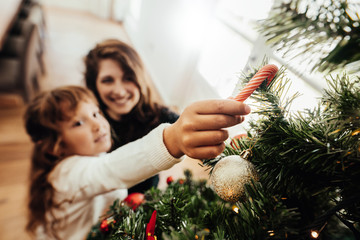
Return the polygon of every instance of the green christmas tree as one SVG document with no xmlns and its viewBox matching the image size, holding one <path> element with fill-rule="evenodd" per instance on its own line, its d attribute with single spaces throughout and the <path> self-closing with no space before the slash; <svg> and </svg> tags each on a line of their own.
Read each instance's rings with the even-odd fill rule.
<svg viewBox="0 0 360 240">
<path fill-rule="evenodd" d="M 197 182 L 192 180 L 191 173 L 187 172 L 185 180 L 171 183 L 165 191 L 151 190 L 145 194 L 146 202 L 134 210 L 123 202 L 115 202 L 105 219 L 114 219 L 108 231 L 102 231 L 99 223 L 89 235 L 89 239 L 145 239 L 146 235 L 145 229 L 153 210 L 157 211 L 155 235 L 160 239 L 233 239 L 309 239 L 319 233 L 318 239 L 359 239 L 360 235 L 360 117 L 360 77 L 350 79 L 346 74 L 329 80 L 330 88 L 325 93 L 317 108 L 291 117 L 288 110 L 290 101 L 280 102 L 282 92 L 286 87 L 283 81 L 285 73 L 281 71 L 268 87 L 262 86 L 251 96 L 262 104 L 256 113 L 260 116 L 258 120 L 251 122 L 247 137 L 233 140 L 227 147 L 223 154 L 215 159 L 203 161 L 210 169 L 220 160 L 230 155 L 239 155 L 243 150 L 251 149 L 253 156 L 251 161 L 256 167 L 260 180 L 246 185 L 245 199 L 232 204 L 224 201 L 217 196 L 206 182 Z"/>
<path fill-rule="evenodd" d="M 341 73 L 326 76 L 328 87 L 324 92 L 316 108 L 293 113 L 289 110 L 291 103 L 297 96 L 284 97 L 286 90 L 291 87 L 290 81 L 286 76 L 286 70 L 282 67 L 269 85 L 263 84 L 251 96 L 257 109 L 251 114 L 258 116 L 250 121 L 247 136 L 229 141 L 223 154 L 214 159 L 203 160 L 204 170 L 208 169 L 211 175 L 218 163 L 230 156 L 239 156 L 246 150 L 251 150 L 252 156 L 249 160 L 258 172 L 255 178 L 245 183 L 239 183 L 245 188 L 240 199 L 233 203 L 225 201 L 218 196 L 209 182 L 193 180 L 190 170 L 185 172 L 186 178 L 171 182 L 165 190 L 153 189 L 145 193 L 145 202 L 135 208 L 127 201 L 115 201 L 109 211 L 89 233 L 88 239 L 156 239 L 174 240 L 201 239 L 317 239 L 360 239 L 360 76 Z M 360 49 L 359 38 L 355 38 L 359 32 L 359 19 L 350 14 L 346 1 L 327 1 L 320 9 L 328 9 L 329 14 L 339 15 L 335 8 L 340 11 L 338 24 L 351 32 L 351 37 L 344 37 L 348 44 L 339 44 L 329 52 L 328 56 L 320 60 L 314 69 L 338 70 L 349 65 L 359 70 L 358 64 Z M 278 15 L 270 16 L 267 34 L 274 44 L 284 48 L 292 46 L 290 41 L 296 41 L 296 34 L 287 35 L 290 27 L 313 39 L 317 34 L 304 33 L 301 28 L 310 30 L 311 19 L 316 20 L 322 19 L 299 12 L 300 5 L 310 1 L 293 1 L 280 5 Z M 253 69 L 252 72 L 243 75 L 240 80 L 245 84 L 254 76 L 258 69 Z M 282 21 L 288 16 L 286 24 L 275 23 L 275 20 Z M 351 31 L 342 24 L 345 22 L 351 25 Z M 328 32 L 329 36 L 338 32 L 334 30 Z M 326 27 L 325 23 L 313 28 Z M 156 218 L 151 217 L 156 210 Z M 316 48 L 307 48 L 308 52 Z M 150 232 L 151 224 L 154 230 Z"/>
</svg>

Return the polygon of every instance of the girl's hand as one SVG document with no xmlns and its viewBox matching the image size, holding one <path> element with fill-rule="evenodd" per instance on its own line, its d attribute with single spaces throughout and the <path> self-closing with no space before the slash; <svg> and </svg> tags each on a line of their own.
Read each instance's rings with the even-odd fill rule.
<svg viewBox="0 0 360 240">
<path fill-rule="evenodd" d="M 184 155 L 184 154 L 192 158 L 199 159 L 213 158 L 222 153 L 225 148 L 224 141 L 229 137 L 227 130 L 223 129 L 243 122 L 244 117 L 242 116 L 250 113 L 250 107 L 243 103 L 232 100 L 206 100 L 204 101 L 195 102 L 186 108 L 175 123 L 165 129 L 163 135 L 164 143 L 171 155 L 178 158 Z"/>
</svg>

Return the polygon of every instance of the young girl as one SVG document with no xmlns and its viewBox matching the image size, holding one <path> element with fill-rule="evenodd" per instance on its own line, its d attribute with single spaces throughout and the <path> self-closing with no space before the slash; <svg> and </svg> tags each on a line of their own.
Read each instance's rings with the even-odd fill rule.
<svg viewBox="0 0 360 240">
<path fill-rule="evenodd" d="M 97 44 L 88 54 L 85 58 L 85 78 L 87 87 L 94 93 L 106 118 L 109 122 L 115 133 L 114 138 L 114 149 L 145 136 L 153 129 L 162 123 L 173 123 L 178 119 L 178 115 L 154 100 L 148 84 L 149 79 L 142 61 L 138 54 L 132 47 L 125 43 L 114 39 L 110 39 Z M 144 192 L 152 187 L 157 187 L 159 179 L 158 175 L 156 175 L 129 189 L 128 193 L 137 192 Z"/>
<path fill-rule="evenodd" d="M 186 108 L 178 120 L 173 124 L 164 123 L 159 126 L 142 138 L 107 153 L 111 147 L 110 125 L 100 112 L 96 99 L 90 91 L 78 86 L 66 86 L 42 93 L 29 104 L 25 116 L 25 123 L 26 129 L 35 145 L 32 158 L 30 194 L 29 199 L 29 218 L 27 228 L 29 232 L 36 234 L 37 239 L 58 239 L 75 240 L 84 239 L 91 227 L 116 198 L 123 199 L 127 193 L 126 189 L 168 168 L 181 161 L 181 157 L 185 154 L 195 159 L 213 158 L 222 152 L 225 147 L 223 141 L 227 140 L 228 134 L 223 128 L 230 127 L 243 121 L 243 116 L 251 111 L 247 105 L 231 100 L 212 100 L 197 102 Z"/>
</svg>

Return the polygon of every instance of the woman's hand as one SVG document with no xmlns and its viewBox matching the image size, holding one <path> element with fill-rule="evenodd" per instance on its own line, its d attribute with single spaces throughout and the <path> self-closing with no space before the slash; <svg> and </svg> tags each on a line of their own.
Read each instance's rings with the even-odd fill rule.
<svg viewBox="0 0 360 240">
<path fill-rule="evenodd" d="M 224 141 L 229 137 L 228 132 L 224 128 L 230 127 L 243 122 L 244 118 L 243 115 L 249 114 L 251 110 L 248 105 L 232 100 L 206 100 L 193 103 L 185 109 L 176 122 L 164 130 L 163 137 L 164 143 L 171 155 L 175 157 L 182 157 L 184 154 L 192 158 L 199 159 L 213 158 L 222 153 L 225 148 Z"/>
</svg>

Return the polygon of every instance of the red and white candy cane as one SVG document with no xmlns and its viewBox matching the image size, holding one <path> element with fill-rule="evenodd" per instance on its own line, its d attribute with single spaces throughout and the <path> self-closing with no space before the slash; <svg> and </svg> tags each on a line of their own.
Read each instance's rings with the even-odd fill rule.
<svg viewBox="0 0 360 240">
<path fill-rule="evenodd" d="M 242 102 L 246 100 L 261 84 L 265 79 L 268 79 L 267 84 L 268 86 L 276 74 L 278 70 L 277 66 L 272 64 L 268 64 L 261 68 L 239 93 L 238 95 L 233 98 L 234 100 Z"/>
</svg>

